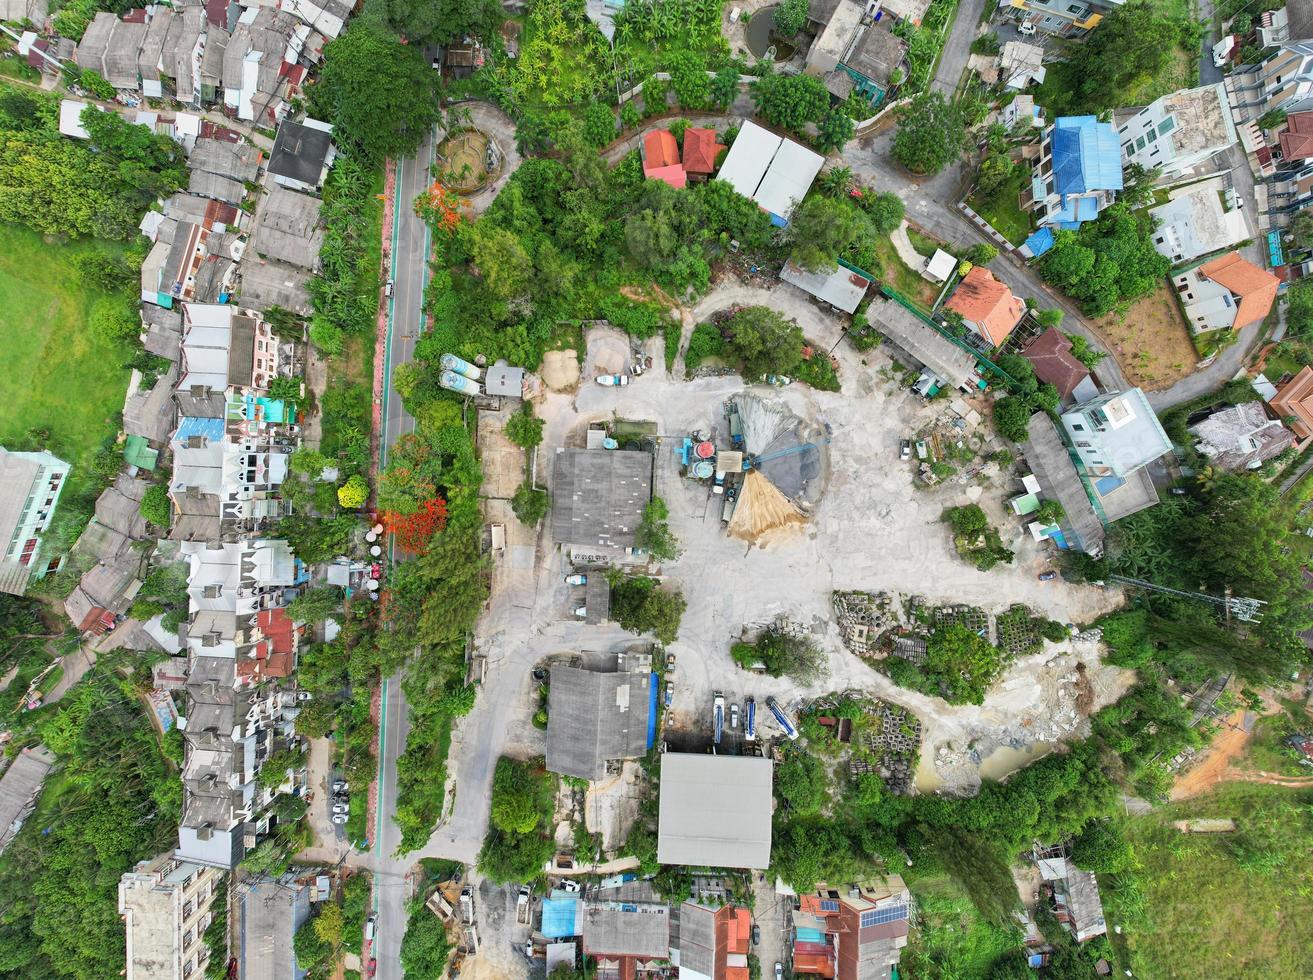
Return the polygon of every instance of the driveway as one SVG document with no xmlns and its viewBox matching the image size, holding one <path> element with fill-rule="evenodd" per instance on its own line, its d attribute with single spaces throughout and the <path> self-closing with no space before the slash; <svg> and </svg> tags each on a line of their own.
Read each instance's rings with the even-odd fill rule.
<svg viewBox="0 0 1313 980">
<path fill-rule="evenodd" d="M 939 64 L 932 82 L 932 88 L 951 98 L 955 91 L 970 56 L 970 46 L 976 35 L 985 6 L 985 0 L 961 0 L 950 25 L 947 39 L 943 47 Z"/>
</svg>

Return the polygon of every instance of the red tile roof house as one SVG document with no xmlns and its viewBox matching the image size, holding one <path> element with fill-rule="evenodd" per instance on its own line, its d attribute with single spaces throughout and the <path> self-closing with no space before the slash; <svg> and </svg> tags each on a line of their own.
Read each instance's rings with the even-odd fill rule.
<svg viewBox="0 0 1313 980">
<path fill-rule="evenodd" d="M 684 168 L 680 162 L 678 145 L 673 134 L 665 130 L 654 130 L 644 136 L 640 149 L 644 175 L 647 179 L 659 179 L 676 188 L 686 187 L 687 177 Z"/>
<path fill-rule="evenodd" d="M 1276 276 L 1246 260 L 1237 252 L 1233 251 L 1196 267 L 1172 274 L 1173 285 L 1180 295 L 1191 330 L 1195 333 L 1227 328 L 1239 330 L 1263 320 L 1269 313 L 1277 296 L 1280 281 Z"/>
<path fill-rule="evenodd" d="M 1023 301 L 1014 295 L 1006 285 L 998 281 L 989 270 L 981 266 L 973 266 L 959 284 L 945 306 L 961 315 L 965 324 L 995 347 L 1001 345 L 1020 321 L 1026 309 Z"/>
<path fill-rule="evenodd" d="M 708 179 L 714 171 L 717 157 L 727 147 L 718 143 L 716 130 L 707 128 L 690 128 L 685 131 L 683 147 L 683 168 L 688 178 L 699 180 Z"/>
<path fill-rule="evenodd" d="M 1073 344 L 1070 339 L 1056 328 L 1050 327 L 1028 345 L 1020 354 L 1031 363 L 1037 378 L 1042 383 L 1053 384 L 1062 400 L 1069 398 L 1082 381 L 1089 376 L 1089 369 L 1071 353 Z"/>
<path fill-rule="evenodd" d="M 1291 161 L 1308 159 L 1313 156 L 1313 111 L 1289 113 L 1286 122 L 1286 129 L 1279 135 L 1279 142 L 1284 160 Z"/>
<path fill-rule="evenodd" d="M 795 975 L 808 974 L 841 980 L 889 980 L 909 934 L 909 893 L 901 877 L 893 875 L 885 879 L 834 889 L 819 884 L 815 893 L 801 896 L 798 910 L 793 913 L 793 970 Z"/>
</svg>

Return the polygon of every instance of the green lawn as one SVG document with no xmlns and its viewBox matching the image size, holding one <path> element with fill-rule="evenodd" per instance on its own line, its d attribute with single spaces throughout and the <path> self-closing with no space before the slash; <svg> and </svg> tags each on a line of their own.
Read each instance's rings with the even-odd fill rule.
<svg viewBox="0 0 1313 980">
<path fill-rule="evenodd" d="M 0 351 L 0 444 L 35 448 L 38 442 L 75 466 L 69 489 L 87 485 L 89 462 L 106 437 L 115 433 L 130 371 L 122 365 L 126 354 L 92 336 L 87 325 L 92 303 L 99 295 L 83 289 L 73 268 L 71 257 L 94 246 L 89 243 L 47 244 L 40 235 L 18 226 L 0 224 L 0 335 L 5 339 Z M 49 440 L 26 438 L 33 429 L 48 430 Z"/>
<path fill-rule="evenodd" d="M 1124 935 L 1115 939 L 1119 954 L 1130 953 L 1129 966 L 1138 977 L 1260 977 L 1273 979 L 1307 977 L 1308 951 L 1313 940 L 1313 904 L 1309 897 L 1313 884 L 1313 823 L 1309 808 L 1313 792 L 1234 782 L 1201 799 L 1164 807 L 1130 822 L 1127 833 L 1142 868 L 1138 876 L 1143 899 L 1143 915 L 1122 915 L 1116 876 L 1100 876 L 1110 925 L 1124 923 Z M 1171 827 L 1171 820 L 1194 818 L 1234 818 L 1239 828 L 1236 834 L 1186 835 Z"/>
<path fill-rule="evenodd" d="M 966 203 L 1014 245 L 1021 245 L 1031 233 L 1032 225 L 1030 214 L 1021 210 L 1019 204 L 1020 194 L 1025 190 L 1031 179 L 1031 171 L 1026 168 L 1018 168 L 1017 173 L 991 197 L 985 198 L 973 194 Z"/>
</svg>

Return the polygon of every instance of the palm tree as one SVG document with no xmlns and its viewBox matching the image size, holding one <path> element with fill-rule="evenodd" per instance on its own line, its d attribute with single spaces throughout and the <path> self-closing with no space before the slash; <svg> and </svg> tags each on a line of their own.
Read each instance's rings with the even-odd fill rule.
<svg viewBox="0 0 1313 980">
<path fill-rule="evenodd" d="M 840 198 L 848 194 L 854 183 L 854 176 L 851 168 L 839 166 L 830 168 L 820 175 L 818 179 L 818 184 L 822 192 L 828 196 Z"/>
</svg>

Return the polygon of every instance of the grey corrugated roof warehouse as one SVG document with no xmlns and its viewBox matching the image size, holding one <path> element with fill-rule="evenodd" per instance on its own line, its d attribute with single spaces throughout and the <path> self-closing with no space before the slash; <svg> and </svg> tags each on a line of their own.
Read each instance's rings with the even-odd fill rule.
<svg viewBox="0 0 1313 980">
<path fill-rule="evenodd" d="M 871 325 L 909 355 L 936 375 L 949 387 L 960 388 L 970 385 L 975 374 L 976 359 L 968 352 L 953 344 L 922 319 L 894 300 L 886 300 L 872 303 L 866 312 Z"/>
<path fill-rule="evenodd" d="M 661 759 L 658 846 L 659 863 L 715 867 L 764 869 L 770 864 L 773 769 L 772 760 L 760 757 L 673 753 L 666 752 Z"/>
<path fill-rule="evenodd" d="M 636 528 L 641 521 L 644 508 L 651 499 L 652 456 L 645 452 L 574 449 L 563 449 L 558 452 L 554 465 L 552 489 L 552 534 L 557 543 L 619 548 L 633 547 Z"/>
<path fill-rule="evenodd" d="M 551 668 L 549 696 L 546 765 L 549 771 L 585 779 L 601 779 L 605 774 L 607 760 L 637 758 L 647 751 L 652 679 L 650 670 L 602 672 L 557 664 Z"/>
<path fill-rule="evenodd" d="M 1102 553 L 1104 526 L 1095 511 L 1078 473 L 1052 419 L 1046 413 L 1037 412 L 1030 419 L 1027 430 L 1028 438 L 1024 446 L 1024 455 L 1040 485 L 1045 497 L 1056 500 L 1064 509 L 1064 517 L 1060 524 L 1071 547 L 1096 556 Z"/>
<path fill-rule="evenodd" d="M 668 958 L 670 949 L 670 908 L 660 900 L 647 882 L 632 882 L 614 891 L 599 892 L 605 899 L 597 898 L 584 902 L 582 940 L 585 953 L 610 957 L 631 956 L 641 959 Z"/>
</svg>

